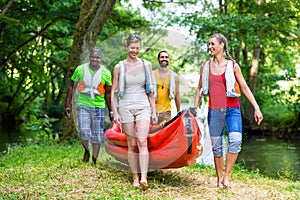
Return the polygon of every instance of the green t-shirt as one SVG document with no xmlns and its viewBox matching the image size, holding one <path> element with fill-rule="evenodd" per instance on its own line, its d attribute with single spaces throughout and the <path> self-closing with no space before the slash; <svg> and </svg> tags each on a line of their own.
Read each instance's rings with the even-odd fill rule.
<svg viewBox="0 0 300 200">
<path fill-rule="evenodd" d="M 97 108 L 105 108 L 106 104 L 105 97 L 104 99 L 104 94 L 100 96 L 97 95 L 96 94 L 94 99 L 92 99 L 90 95 L 83 94 L 78 91 L 78 84 L 75 84 L 75 90 L 77 90 L 76 93 L 78 93 L 77 104 L 77 105 L 88 106 L 86 107 Z M 87 65 L 92 76 L 94 76 L 96 72 L 96 71 L 91 70 L 90 67 L 89 63 L 88 63 L 80 65 L 76 68 L 74 73 L 71 78 L 75 83 L 78 83 L 83 80 L 84 74 L 84 66 Z M 101 83 L 104 85 L 112 86 L 112 77 L 110 71 L 108 70 L 104 67 L 101 77 Z"/>
</svg>

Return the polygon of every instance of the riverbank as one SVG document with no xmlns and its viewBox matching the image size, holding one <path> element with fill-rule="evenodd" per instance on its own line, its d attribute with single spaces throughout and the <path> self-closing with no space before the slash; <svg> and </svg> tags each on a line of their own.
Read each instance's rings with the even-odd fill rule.
<svg viewBox="0 0 300 200">
<path fill-rule="evenodd" d="M 90 164 L 85 164 L 81 162 L 82 153 L 82 148 L 78 142 L 71 145 L 34 146 L 11 148 L 8 152 L 1 156 L 0 163 L 0 199 L 113 199 L 300 199 L 300 181 L 278 180 L 263 177 L 257 173 L 249 172 L 237 166 L 235 166 L 232 172 L 232 189 L 228 190 L 221 190 L 216 188 L 215 172 L 213 168 L 197 164 L 187 167 L 176 169 L 157 170 L 149 173 L 149 180 L 150 189 L 146 191 L 132 187 L 130 174 L 126 165 L 121 164 L 105 153 L 102 147 L 98 163 L 94 166 Z"/>
</svg>

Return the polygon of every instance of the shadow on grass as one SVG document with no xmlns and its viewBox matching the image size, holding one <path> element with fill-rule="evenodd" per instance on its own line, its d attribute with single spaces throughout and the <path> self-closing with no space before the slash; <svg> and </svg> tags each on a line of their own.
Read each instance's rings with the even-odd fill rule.
<svg viewBox="0 0 300 200">
<path fill-rule="evenodd" d="M 169 186 L 176 187 L 180 186 L 181 187 L 192 185 L 190 184 L 194 182 L 195 181 L 189 178 L 191 177 L 186 176 L 183 174 L 173 170 L 163 169 L 158 170 L 152 171 L 148 173 L 148 180 L 161 185 L 162 184 Z"/>
<path fill-rule="evenodd" d="M 190 186 L 195 181 L 190 178 L 190 177 L 176 171 L 177 170 L 162 169 L 159 169 L 155 170 L 151 170 L 148 174 L 148 181 L 159 185 L 163 184 L 167 186 L 175 187 L 182 186 Z M 128 165 L 117 161 L 113 161 L 109 159 L 105 161 L 105 163 L 107 167 L 114 171 L 114 173 L 117 173 L 122 176 L 127 176 L 129 181 L 131 182 L 132 180 L 132 175 L 130 171 L 130 169 Z"/>
</svg>

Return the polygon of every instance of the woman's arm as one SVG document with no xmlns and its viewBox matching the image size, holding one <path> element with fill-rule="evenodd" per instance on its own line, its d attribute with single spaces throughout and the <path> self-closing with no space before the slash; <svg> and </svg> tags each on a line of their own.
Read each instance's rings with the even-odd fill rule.
<svg viewBox="0 0 300 200">
<path fill-rule="evenodd" d="M 236 62 L 234 66 L 234 71 L 235 77 L 240 86 L 240 87 L 242 91 L 246 97 L 247 99 L 253 107 L 254 109 L 254 117 L 255 121 L 259 126 L 262 120 L 263 120 L 263 116 L 260 110 L 259 106 L 256 101 L 253 94 L 247 84 L 243 76 L 240 68 L 238 64 Z"/>
<path fill-rule="evenodd" d="M 118 63 L 114 68 L 113 79 L 112 87 L 111 88 L 111 109 L 113 113 L 114 121 L 115 123 L 119 123 L 120 121 L 120 117 L 118 112 L 117 107 L 115 100 L 117 97 L 117 90 L 119 86 L 119 73 L 120 67 Z"/>
</svg>

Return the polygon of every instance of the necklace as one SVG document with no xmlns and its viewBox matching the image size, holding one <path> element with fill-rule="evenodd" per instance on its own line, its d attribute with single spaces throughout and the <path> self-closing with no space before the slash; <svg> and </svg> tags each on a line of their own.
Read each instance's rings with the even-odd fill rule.
<svg viewBox="0 0 300 200">
<path fill-rule="evenodd" d="M 162 83 L 162 87 L 160 88 L 164 89 L 164 85 L 168 74 L 169 73 L 167 70 L 167 74 L 163 79 L 161 73 L 160 74 L 160 70 L 158 70 L 159 78 L 160 78 Z"/>
</svg>

